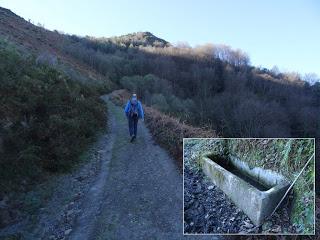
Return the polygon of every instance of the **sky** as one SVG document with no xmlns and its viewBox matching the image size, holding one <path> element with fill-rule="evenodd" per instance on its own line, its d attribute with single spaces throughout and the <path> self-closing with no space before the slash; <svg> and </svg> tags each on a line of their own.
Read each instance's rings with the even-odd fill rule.
<svg viewBox="0 0 320 240">
<path fill-rule="evenodd" d="M 121 35 L 141 31 L 149 31 L 155 35 L 172 43 L 187 42 L 192 46 L 208 43 L 221 44 L 226 44 L 235 49 L 239 48 L 249 54 L 252 65 L 270 68 L 277 65 L 281 71 L 295 71 L 303 75 L 307 73 L 315 73 L 320 77 L 320 0 L 270 0 L 266 1 L 256 0 L 165 0 L 158 1 L 142 0 L 127 1 L 121 0 L 92 0 L 88 1 L 74 0 L 57 0 L 53 1 L 45 0 L 31 0 L 27 1 L 13 0 L 0 0 L 0 6 L 7 8 L 27 20 L 31 19 L 35 24 L 39 23 L 44 24 L 45 28 L 83 36 L 107 37 Z"/>
</svg>

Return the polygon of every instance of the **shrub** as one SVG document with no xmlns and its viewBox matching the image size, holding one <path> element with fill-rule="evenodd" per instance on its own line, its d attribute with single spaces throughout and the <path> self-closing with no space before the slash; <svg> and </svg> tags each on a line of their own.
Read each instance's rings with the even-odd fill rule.
<svg viewBox="0 0 320 240">
<path fill-rule="evenodd" d="M 182 168 L 182 158 L 183 138 L 194 137 L 217 137 L 217 135 L 214 131 L 206 130 L 201 128 L 193 127 L 189 125 L 182 123 L 177 119 L 164 114 L 153 108 L 145 106 L 146 125 L 147 125 L 152 134 L 160 145 L 167 149 L 177 161 L 179 167 Z"/>
<path fill-rule="evenodd" d="M 86 145 L 95 135 L 97 131 L 105 126 L 105 106 L 98 96 L 98 88 L 74 81 L 47 65 L 37 65 L 35 59 L 30 57 L 23 57 L 16 50 L 1 46 L 0 51 L 0 119 L 1 157 L 0 162 L 1 166 L 0 175 L 1 189 L 5 188 L 5 181 L 19 181 L 22 177 L 37 181 L 44 170 L 55 171 L 64 171 L 69 169 L 77 162 L 79 154 L 84 150 Z"/>
</svg>

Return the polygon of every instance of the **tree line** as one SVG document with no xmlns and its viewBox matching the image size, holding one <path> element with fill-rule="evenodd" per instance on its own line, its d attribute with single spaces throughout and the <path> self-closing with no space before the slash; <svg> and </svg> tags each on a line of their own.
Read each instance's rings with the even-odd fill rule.
<svg viewBox="0 0 320 240">
<path fill-rule="evenodd" d="M 71 36 L 66 36 L 66 40 L 63 46 L 63 51 L 79 59 L 106 76 L 116 83 L 132 91 L 136 91 L 146 104 L 154 106 L 162 111 L 177 117 L 196 126 L 208 126 L 216 130 L 226 137 L 315 137 L 320 135 L 319 125 L 320 119 L 320 83 L 311 85 L 303 80 L 297 75 L 250 66 L 250 60 L 247 54 L 240 50 L 235 50 L 228 46 L 208 44 L 192 48 L 186 44 L 182 44 L 174 46 L 163 40 L 155 37 L 150 33 L 138 33 L 114 38 L 95 38 Z"/>
</svg>

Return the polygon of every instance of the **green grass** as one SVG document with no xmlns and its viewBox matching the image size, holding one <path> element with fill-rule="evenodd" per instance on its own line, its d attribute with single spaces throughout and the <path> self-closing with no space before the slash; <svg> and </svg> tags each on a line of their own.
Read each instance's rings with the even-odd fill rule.
<svg viewBox="0 0 320 240">
<path fill-rule="evenodd" d="M 257 166 L 268 169 L 271 169 L 282 174 L 292 181 L 294 180 L 308 160 L 314 152 L 314 139 L 275 139 L 264 142 L 261 140 L 243 140 L 233 139 L 228 141 L 229 151 L 247 162 L 252 167 Z M 314 229 L 314 191 L 315 178 L 314 165 L 314 161 L 312 161 L 299 178 L 293 188 L 294 194 L 294 198 L 291 215 L 291 223 L 295 225 L 301 233 L 312 234 Z"/>
<path fill-rule="evenodd" d="M 315 197 L 314 192 L 314 179 L 315 175 L 314 168 L 314 159 L 305 170 L 303 174 L 299 178 L 295 184 L 294 189 L 295 196 L 292 209 L 291 218 L 292 222 L 300 231 L 304 233 L 313 234 L 314 230 L 314 221 L 315 217 L 314 212 L 314 201 Z"/>
</svg>

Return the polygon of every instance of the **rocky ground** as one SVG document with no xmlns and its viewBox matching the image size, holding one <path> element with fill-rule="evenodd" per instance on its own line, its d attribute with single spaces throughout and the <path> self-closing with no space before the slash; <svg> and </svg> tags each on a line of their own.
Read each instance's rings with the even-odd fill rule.
<svg viewBox="0 0 320 240">
<path fill-rule="evenodd" d="M 205 176 L 195 163 L 197 156 L 198 146 L 192 145 L 185 145 L 184 154 L 185 167 L 184 168 L 184 229 L 185 233 L 213 233 L 217 234 L 226 233 L 233 233 L 248 234 L 257 233 L 268 234 L 291 233 L 297 233 L 295 227 L 290 224 L 289 217 L 289 213 L 290 201 L 286 201 L 272 217 L 259 228 L 255 226 L 247 216 L 238 208 L 234 205 L 232 201 Z"/>
</svg>

